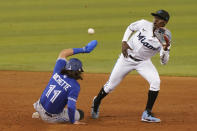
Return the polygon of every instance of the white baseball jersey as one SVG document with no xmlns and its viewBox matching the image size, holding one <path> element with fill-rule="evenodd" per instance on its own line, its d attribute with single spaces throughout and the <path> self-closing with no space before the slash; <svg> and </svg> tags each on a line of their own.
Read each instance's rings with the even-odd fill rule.
<svg viewBox="0 0 197 131">
<path fill-rule="evenodd" d="M 169 59 L 169 51 L 164 51 L 161 44 L 157 38 L 153 36 L 153 23 L 143 19 L 141 20 L 140 20 L 130 24 L 127 29 L 125 33 L 122 41 L 126 41 L 131 48 L 133 50 L 128 50 L 128 54 L 135 58 L 142 60 L 146 60 L 149 59 L 157 53 L 160 52 L 161 64 L 166 64 Z M 132 36 L 130 35 L 134 32 L 135 32 Z"/>
</svg>

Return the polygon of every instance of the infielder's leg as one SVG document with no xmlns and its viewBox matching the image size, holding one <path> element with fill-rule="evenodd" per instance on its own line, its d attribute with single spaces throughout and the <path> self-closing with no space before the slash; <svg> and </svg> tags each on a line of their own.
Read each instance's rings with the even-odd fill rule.
<svg viewBox="0 0 197 131">
<path fill-rule="evenodd" d="M 122 54 L 117 61 L 112 71 L 109 79 L 102 89 L 100 91 L 96 97 L 94 98 L 92 108 L 92 117 L 94 118 L 98 118 L 99 114 L 98 113 L 98 109 L 102 99 L 110 92 L 115 89 L 115 88 L 129 72 L 134 69 L 134 66 L 131 65 L 131 62 L 126 61 L 123 56 Z"/>
<path fill-rule="evenodd" d="M 159 92 L 160 88 L 160 80 L 159 75 L 155 67 L 150 60 L 148 60 L 144 62 L 139 65 L 138 64 L 137 71 L 141 76 L 142 76 L 149 82 L 150 86 L 150 88 L 148 94 L 148 98 L 146 107 L 145 112 L 144 112 L 142 117 L 147 116 L 145 115 L 149 116 L 154 119 L 152 119 L 148 118 L 149 121 L 147 122 L 160 122 L 160 120 L 156 118 L 152 117 L 151 117 L 151 112 L 154 104 Z M 143 118 L 141 119 L 144 121 L 147 121 L 143 119 L 145 118 Z"/>
</svg>

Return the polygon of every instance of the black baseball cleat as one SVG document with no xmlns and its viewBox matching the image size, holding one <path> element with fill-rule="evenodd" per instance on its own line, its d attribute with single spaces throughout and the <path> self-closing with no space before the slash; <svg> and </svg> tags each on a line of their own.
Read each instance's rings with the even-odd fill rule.
<svg viewBox="0 0 197 131">
<path fill-rule="evenodd" d="M 99 116 L 99 107 L 100 103 L 96 102 L 98 103 L 95 102 L 96 96 L 93 98 L 93 101 L 91 109 L 91 115 L 93 119 L 97 119 Z"/>
</svg>

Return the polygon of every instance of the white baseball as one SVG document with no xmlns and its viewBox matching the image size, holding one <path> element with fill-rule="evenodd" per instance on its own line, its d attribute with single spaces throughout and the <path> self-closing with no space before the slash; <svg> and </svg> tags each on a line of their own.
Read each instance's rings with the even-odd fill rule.
<svg viewBox="0 0 197 131">
<path fill-rule="evenodd" d="M 93 28 L 89 28 L 88 30 L 88 34 L 94 34 L 95 32 L 95 30 Z"/>
</svg>

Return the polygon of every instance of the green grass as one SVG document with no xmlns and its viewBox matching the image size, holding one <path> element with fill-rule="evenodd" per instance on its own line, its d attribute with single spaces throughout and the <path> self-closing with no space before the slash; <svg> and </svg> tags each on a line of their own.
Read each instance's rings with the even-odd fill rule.
<svg viewBox="0 0 197 131">
<path fill-rule="evenodd" d="M 0 0 L 0 70 L 46 71 L 52 71 L 57 56 L 60 51 L 65 48 L 82 47 L 91 40 L 96 39 L 99 43 L 98 47 L 90 54 L 82 54 L 74 56 L 81 59 L 84 63 L 84 67 L 87 72 L 106 73 L 110 73 L 121 51 L 121 42 L 125 29 L 130 23 L 143 18 L 152 21 L 152 17 L 149 13 L 161 9 L 165 9 L 169 11 L 171 15 L 170 23 L 166 26 L 172 31 L 173 40 L 169 63 L 165 66 L 160 65 L 158 55 L 152 59 L 160 74 L 165 75 L 188 76 L 197 76 L 197 49 L 196 40 L 197 18 L 196 13 L 197 1 L 193 0 L 187 0 L 187 3 L 183 0 L 166 0 L 164 1 L 158 0 L 79 0 L 75 1 L 71 0 Z M 90 27 L 94 28 L 97 33 L 93 35 L 88 35 L 86 30 Z"/>
</svg>

